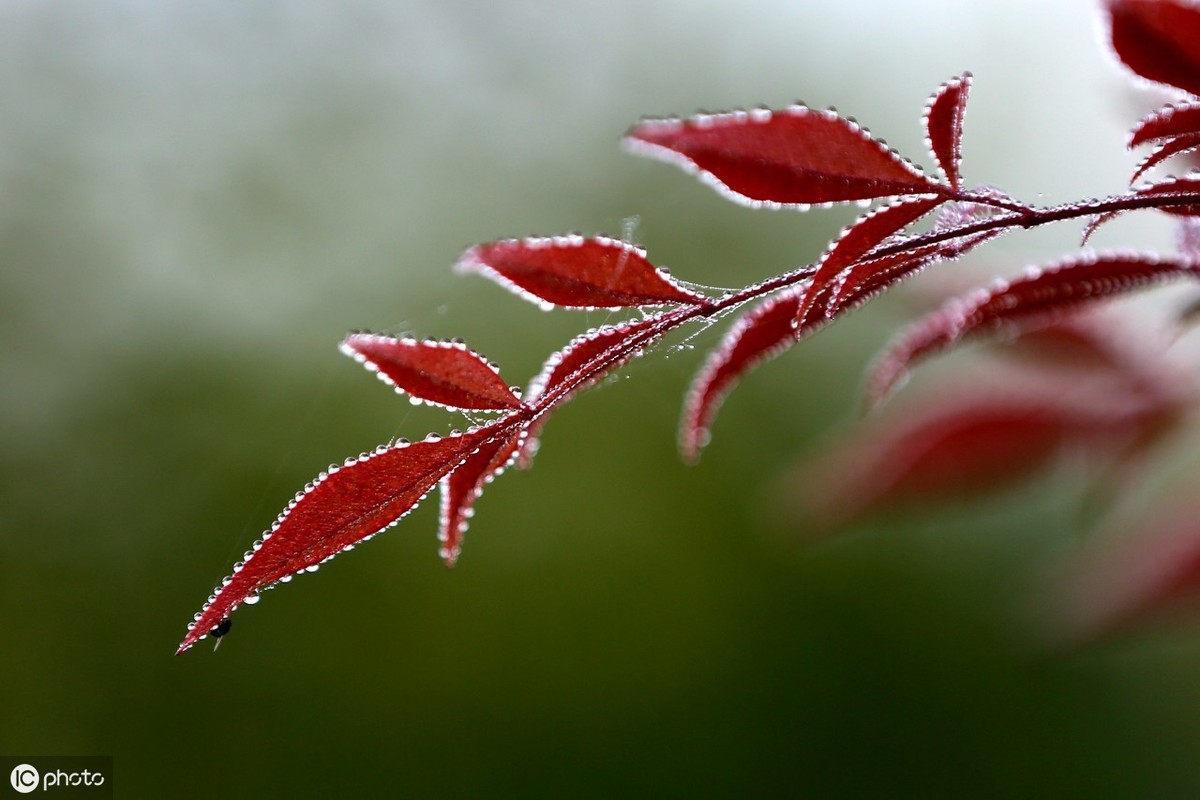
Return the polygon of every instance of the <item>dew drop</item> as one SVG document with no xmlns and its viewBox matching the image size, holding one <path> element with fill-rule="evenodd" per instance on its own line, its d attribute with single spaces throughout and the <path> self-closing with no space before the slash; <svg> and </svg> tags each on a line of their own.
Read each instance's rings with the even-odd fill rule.
<svg viewBox="0 0 1200 800">
<path fill-rule="evenodd" d="M 304 571 L 310 573 L 316 573 L 319 569 L 320 564 L 315 564 L 309 566 L 304 569 Z"/>
<path fill-rule="evenodd" d="M 290 583 L 293 579 L 294 575 L 287 575 L 280 578 L 279 581 L 281 583 Z"/>
<path fill-rule="evenodd" d="M 258 603 L 261 598 L 257 593 L 252 593 L 245 598 L 242 602 L 246 605 L 254 605 Z"/>
</svg>

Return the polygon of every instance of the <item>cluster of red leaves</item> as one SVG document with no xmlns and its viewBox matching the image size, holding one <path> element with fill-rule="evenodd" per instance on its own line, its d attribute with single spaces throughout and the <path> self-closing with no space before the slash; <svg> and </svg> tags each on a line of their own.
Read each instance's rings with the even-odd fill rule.
<svg viewBox="0 0 1200 800">
<path fill-rule="evenodd" d="M 487 421 L 443 437 L 393 443 L 330 468 L 299 493 L 198 612 L 178 650 L 229 630 L 229 614 L 270 586 L 316 566 L 395 524 L 436 487 L 442 492 L 439 531 L 442 559 L 455 563 L 475 500 L 511 463 L 529 467 L 543 426 L 556 408 L 685 323 L 730 314 L 751 302 L 698 372 L 686 398 L 679 445 L 686 460 L 698 459 L 720 404 L 744 375 L 818 329 L 935 262 L 953 259 L 1009 229 L 1091 217 L 1091 228 L 1121 212 L 1153 207 L 1188 220 L 1200 215 L 1200 178 L 1174 175 L 1111 198 L 1048 209 L 1029 206 L 992 189 L 964 189 L 960 140 L 972 76 L 964 74 L 938 87 L 922 115 L 928 148 L 939 175 L 931 177 L 852 120 L 836 113 L 799 106 L 642 121 L 623 140 L 630 151 L 679 165 L 734 200 L 752 205 L 801 209 L 834 203 L 883 201 L 841 232 L 814 264 L 719 297 L 708 297 L 657 269 L 633 244 L 602 237 L 569 236 L 493 242 L 469 249 L 458 262 L 460 271 L 479 273 L 543 307 L 635 309 L 629 321 L 587 331 L 550 356 L 523 394 L 501 378 L 498 368 L 458 341 L 436 341 L 358 333 L 347 336 L 341 349 L 411 400 L 489 417 Z M 983 399 L 946 404 L 869 443 L 858 462 L 866 464 L 859 504 L 914 491 L 938 491 L 945 477 L 973 470 L 982 484 L 993 485 L 1012 465 L 1027 462 L 1064 437 L 1142 442 L 1178 416 L 1178 396 L 1145 386 L 1144 372 L 1112 356 L 1100 338 L 1064 325 L 1068 315 L 1084 305 L 1172 278 L 1195 275 L 1197 252 L 1175 258 L 1125 253 L 1081 254 L 946 305 L 909 329 L 879 362 L 869 385 L 869 402 L 881 402 L 916 360 L 982 332 L 1043 328 L 1074 337 L 1131 391 L 1119 401 L 1094 402 L 1062 392 L 1008 404 Z M 1108 0 L 1112 39 L 1117 55 L 1138 75 L 1182 89 L 1189 97 L 1139 122 L 1129 146 L 1155 145 L 1133 179 L 1200 142 L 1200 9 L 1176 0 Z M 909 229 L 938 211 L 932 230 L 914 233 Z"/>
</svg>

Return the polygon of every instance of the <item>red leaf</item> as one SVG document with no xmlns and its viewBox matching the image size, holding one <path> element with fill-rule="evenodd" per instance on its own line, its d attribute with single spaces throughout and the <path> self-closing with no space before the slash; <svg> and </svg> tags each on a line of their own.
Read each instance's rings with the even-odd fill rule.
<svg viewBox="0 0 1200 800">
<path fill-rule="evenodd" d="M 1158 519 L 1147 529 L 1123 536 L 1109 536 L 1075 559 L 1065 574 L 1058 573 L 1056 634 L 1076 646 L 1118 633 L 1138 624 L 1183 609 L 1195 610 L 1200 594 L 1200 528 L 1196 508 L 1179 508 L 1171 517 Z"/>
<path fill-rule="evenodd" d="M 1080 390 L 1083 380 L 1088 382 L 1088 391 L 1101 396 L 1145 404 L 1147 416 L 1158 414 L 1163 421 L 1176 418 L 1179 412 L 1192 402 L 1190 386 L 1180 378 L 1162 352 L 1167 344 L 1161 336 L 1142 337 L 1144 327 L 1130 326 L 1128 316 L 1118 317 L 1103 309 L 1082 313 L 1069 313 L 1063 318 L 1044 326 L 1025 331 L 996 350 L 997 354 L 1043 371 L 1075 390 Z"/>
<path fill-rule="evenodd" d="M 1061 447 L 1075 417 L 1074 409 L 1037 408 L 986 402 L 953 409 L 940 408 L 930 418 L 896 428 L 889 439 L 868 443 L 869 454 L 856 450 L 855 467 L 861 471 L 857 481 L 847 476 L 837 495 L 846 502 L 839 504 L 842 514 L 861 513 L 889 501 L 946 499 L 995 490 L 1007 482 L 1021 478 L 1046 463 L 1047 458 Z"/>
<path fill-rule="evenodd" d="M 631 152 L 675 164 L 696 175 L 733 200 L 750 204 L 805 208 L 812 204 L 862 200 L 884 197 L 946 192 L 948 187 L 927 177 L 854 122 L 829 111 L 815 111 L 799 105 L 780 111 L 761 110 L 697 116 L 684 120 L 647 120 L 631 128 L 623 141 Z"/>
<path fill-rule="evenodd" d="M 1140 121 L 1131 133 L 1128 145 L 1130 149 L 1147 143 L 1169 139 L 1185 135 L 1200 134 L 1200 103 L 1185 103 L 1169 105 L 1157 111 Z"/>
<path fill-rule="evenodd" d="M 956 190 L 960 189 L 961 142 L 965 107 L 972 78 L 968 72 L 943 84 L 933 95 L 927 105 L 924 117 L 928 145 L 952 188 Z"/>
<path fill-rule="evenodd" d="M 1086 246 L 1099 227 L 1121 215 L 1129 212 L 1125 211 L 1109 211 L 1104 213 L 1091 216 L 1088 220 L 1084 227 L 1080 242 L 1081 246 Z"/>
<path fill-rule="evenodd" d="M 1162 142 L 1141 161 L 1130 179 L 1131 184 L 1139 179 L 1149 170 L 1169 158 L 1200 147 L 1200 134 L 1182 136 Z"/>
<path fill-rule="evenodd" d="M 1200 196 L 1200 176 L 1192 175 L 1183 177 L 1172 176 L 1139 188 L 1135 192 L 1136 196 L 1141 197 Z M 1177 216 L 1200 216 L 1200 203 L 1159 207 L 1158 210 Z"/>
<path fill-rule="evenodd" d="M 1200 95 L 1200 28 L 1200 10 L 1193 4 L 1176 0 L 1107 0 L 1111 24 L 1111 39 L 1114 50 L 1127 67 L 1144 78 L 1177 87 L 1195 95 Z"/>
<path fill-rule="evenodd" d="M 683 288 L 645 258 L 645 251 L 629 243 L 604 237 L 587 238 L 573 235 L 547 238 L 511 239 L 476 246 L 466 251 L 458 262 L 459 270 L 481 273 L 548 310 L 555 305 L 580 308 L 613 308 L 651 305 L 704 303 L 705 298 Z"/>
<path fill-rule="evenodd" d="M 1101 319 L 1094 314 L 1071 314 L 1063 319 L 1042 327 L 1023 332 L 1004 349 L 1000 354 L 1016 357 L 1024 362 L 1038 364 L 1059 374 L 1074 370 L 1089 373 L 1107 372 L 1128 378 L 1130 386 L 1143 384 L 1142 368 L 1145 364 L 1145 354 L 1138 354 L 1136 366 L 1133 357 L 1122 348 L 1114 335 L 1114 325 L 1120 325 L 1119 320 Z"/>
<path fill-rule="evenodd" d="M 829 305 L 837 313 L 859 306 L 891 287 L 912 276 L 937 261 L 954 259 L 982 244 L 1004 233 L 1005 229 L 996 229 L 960 237 L 935 244 L 922 246 L 890 255 L 862 261 L 847 271 L 838 286 L 837 293 Z"/>
<path fill-rule="evenodd" d="M 1116 254 L 1067 259 L 1040 270 L 1033 270 L 1024 278 L 1008 283 L 1000 282 L 990 290 L 981 290 L 966 297 L 953 300 L 908 328 L 878 360 L 867 381 L 867 402 L 875 406 L 886 397 L 915 361 L 933 352 L 947 348 L 968 335 L 1009 325 L 1034 325 L 1047 323 L 1080 306 L 1172 278 L 1197 273 L 1186 263 L 1150 255 Z"/>
<path fill-rule="evenodd" d="M 867 257 L 844 272 L 829 307 L 834 314 L 862 304 L 885 290 L 940 260 L 952 260 L 1006 232 L 1008 228 L 996 228 L 971 234 L 962 235 L 933 244 L 918 245 L 914 243 L 910 249 L 875 258 Z M 941 233 L 996 217 L 999 212 L 996 207 L 974 202 L 955 201 L 941 205 L 933 227 L 934 232 Z M 1003 193 L 988 186 L 976 191 L 980 197 L 990 196 L 1002 201 L 1011 200 Z M 900 247 L 906 243 L 898 236 L 894 243 Z"/>
<path fill-rule="evenodd" d="M 540 374 L 531 381 L 526 396 L 530 404 L 550 392 L 562 391 L 563 395 L 554 402 L 559 403 L 567 401 L 577 392 L 600 379 L 616 368 L 638 356 L 659 337 L 652 329 L 663 326 L 663 320 L 673 312 L 668 312 L 646 319 L 602 326 L 575 337 L 568 345 L 548 358 Z M 520 451 L 521 468 L 527 469 L 538 444 L 538 439 L 549 415 L 544 413 L 529 426 L 529 434 Z M 579 379 L 586 374 L 586 382 Z"/>
<path fill-rule="evenodd" d="M 492 411 L 519 408 L 520 401 L 488 361 L 460 343 L 390 337 L 366 333 L 357 333 L 348 335 L 340 347 L 341 351 L 358 361 L 399 392 L 408 393 L 415 402 L 424 402 L 453 409 Z"/>
<path fill-rule="evenodd" d="M 497 437 L 483 444 L 456 469 L 440 480 L 441 498 L 439 541 L 441 542 L 440 555 L 448 567 L 454 566 L 460 554 L 462 540 L 473 514 L 473 504 L 482 493 L 485 485 L 500 475 L 514 459 L 524 435 L 523 429 L 509 435 Z"/>
<path fill-rule="evenodd" d="M 928 245 L 912 251 L 906 251 L 860 262 L 847 272 L 837 287 L 837 293 L 829 304 L 836 314 L 861 304 L 902 280 L 920 271 L 940 258 L 941 245 Z"/>
<path fill-rule="evenodd" d="M 215 627 L 242 603 L 256 602 L 259 591 L 302 570 L 311 569 L 344 550 L 371 537 L 396 523 L 419 503 L 444 475 L 459 465 L 481 444 L 506 434 L 501 422 L 463 434 L 380 448 L 373 453 L 347 460 L 343 466 L 332 466 L 294 498 L 275 523 L 215 592 L 196 616 L 178 650 L 181 654 Z"/>
<path fill-rule="evenodd" d="M 919 196 L 900 200 L 867 213 L 843 230 L 821 259 L 808 291 L 800 301 L 796 318 L 797 324 L 806 317 L 813 308 L 813 299 L 819 295 L 829 298 L 829 293 L 825 291 L 848 267 L 886 239 L 926 214 L 943 202 L 944 198 L 936 196 Z M 832 304 L 826 309 L 820 309 L 831 318 L 836 310 Z"/>
<path fill-rule="evenodd" d="M 812 312 L 802 325 L 796 327 L 795 318 L 808 286 L 802 285 L 777 294 L 737 320 L 717 348 L 712 351 L 693 381 L 685 400 L 679 447 L 684 459 L 691 464 L 698 460 L 700 451 L 707 444 L 710 437 L 709 429 L 723 400 L 747 372 L 788 349 L 801 338 L 815 331 L 827 321 L 823 314 Z"/>
<path fill-rule="evenodd" d="M 621 346 L 662 323 L 665 315 L 658 315 L 639 320 L 632 320 L 612 325 L 604 325 L 577 336 L 561 350 L 551 355 L 544 364 L 541 373 L 531 381 L 527 394 L 531 401 L 566 384 L 570 379 L 579 375 L 587 368 L 589 382 L 593 382 L 640 353 L 640 349 L 657 337 L 641 342 L 637 349 L 630 351 Z M 572 394 L 585 386 L 581 385 L 571 388 Z"/>
<path fill-rule="evenodd" d="M 801 471 L 800 496 L 809 513 L 826 526 L 840 525 L 865 514 L 902 505 L 925 507 L 931 503 L 963 500 L 991 493 L 1028 477 L 1049 464 L 1067 446 L 1113 452 L 1137 436 L 1148 421 L 1147 407 L 1140 403 L 1095 396 L 1059 380 L 1046 379 L 1014 392 L 1011 375 L 1006 389 L 942 387 L 935 396 L 924 398 L 915 412 L 891 417 L 864 428 L 851 441 L 838 443 L 833 452 L 823 452 Z"/>
</svg>

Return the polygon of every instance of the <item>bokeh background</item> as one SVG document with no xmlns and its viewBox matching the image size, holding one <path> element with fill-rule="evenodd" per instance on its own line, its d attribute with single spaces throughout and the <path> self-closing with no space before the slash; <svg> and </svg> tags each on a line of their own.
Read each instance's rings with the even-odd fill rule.
<svg viewBox="0 0 1200 800">
<path fill-rule="evenodd" d="M 1135 160 L 1122 149 L 1138 102 L 1103 49 L 1092 2 L 628 2 L 82 2 L 10 1 L 0 7 L 0 753 L 114 755 L 118 797 L 495 797 L 764 796 L 861 797 L 1193 797 L 1200 793 L 1200 629 L 1183 621 L 1072 654 L 1046 657 L 1027 635 L 1030 577 L 1087 530 L 1078 477 L 1052 472 L 1002 496 L 951 510 L 877 518 L 816 544 L 783 508 L 789 470 L 853 425 L 864 365 L 919 301 L 920 289 L 883 300 L 754 374 L 725 406 L 702 464 L 685 469 L 673 449 L 678 407 L 689 377 L 720 327 L 632 364 L 617 381 L 583 395 L 551 421 L 534 471 L 508 473 L 483 497 L 458 568 L 438 563 L 433 501 L 384 536 L 240 612 L 223 647 L 172 655 L 194 610 L 295 491 L 328 464 L 392 438 L 461 426 L 463 421 L 400 400 L 334 349 L 347 329 L 463 337 L 522 384 L 551 350 L 608 315 L 539 311 L 482 280 L 454 276 L 449 267 L 465 245 L 498 237 L 579 230 L 632 236 L 679 276 L 710 286 L 740 286 L 812 259 L 853 212 L 758 212 L 732 205 L 674 169 L 622 155 L 616 140 L 638 116 L 796 101 L 835 106 L 926 165 L 918 114 L 930 90 L 968 67 L 976 74 L 965 143 L 966 177 L 1042 203 L 1118 190 Z M 1079 231 L 1065 229 L 1006 238 L 975 260 L 942 271 L 1008 271 L 1070 251 Z M 1101 242 L 1164 245 L 1168 228 L 1155 221 L 1115 224 Z"/>
</svg>

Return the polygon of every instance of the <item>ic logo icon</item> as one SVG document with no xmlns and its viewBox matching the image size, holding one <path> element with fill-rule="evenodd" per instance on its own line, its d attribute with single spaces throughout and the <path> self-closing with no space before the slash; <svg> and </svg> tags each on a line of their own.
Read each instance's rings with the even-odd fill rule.
<svg viewBox="0 0 1200 800">
<path fill-rule="evenodd" d="M 14 768 L 10 774 L 10 782 L 14 790 L 22 794 L 26 794 L 35 790 L 38 786 L 40 780 L 40 776 L 37 770 L 33 766 L 26 764 L 20 764 Z"/>
</svg>

